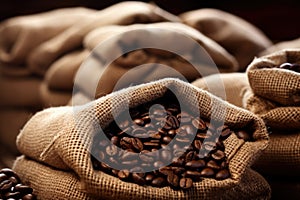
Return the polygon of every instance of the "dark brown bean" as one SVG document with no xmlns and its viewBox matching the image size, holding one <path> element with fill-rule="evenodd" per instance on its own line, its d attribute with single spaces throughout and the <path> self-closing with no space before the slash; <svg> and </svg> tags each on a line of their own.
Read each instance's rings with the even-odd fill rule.
<svg viewBox="0 0 300 200">
<path fill-rule="evenodd" d="M 153 179 L 151 183 L 152 185 L 157 187 L 161 187 L 165 186 L 166 182 L 165 178 L 161 177 L 157 177 Z"/>
<path fill-rule="evenodd" d="M 214 175 L 214 171 L 210 168 L 204 168 L 201 172 L 201 176 L 206 177 L 212 177 Z"/>
<path fill-rule="evenodd" d="M 144 121 L 141 119 L 136 119 L 135 118 L 134 123 L 139 126 L 143 126 L 144 125 Z"/>
<path fill-rule="evenodd" d="M 180 180 L 180 184 L 179 182 L 181 188 L 186 189 L 188 189 L 192 187 L 193 186 L 193 182 L 192 179 L 188 178 L 181 178 Z"/>
<path fill-rule="evenodd" d="M 219 171 L 218 171 L 215 177 L 217 180 L 223 180 L 230 177 L 230 174 L 228 170 L 227 169 L 223 169 Z"/>
<path fill-rule="evenodd" d="M 31 194 L 27 194 L 21 198 L 23 199 L 21 200 L 33 200 L 34 198 L 35 197 Z"/>
<path fill-rule="evenodd" d="M 33 192 L 33 189 L 26 185 L 18 184 L 14 186 L 13 191 L 13 192 L 17 192 L 17 191 L 22 193 L 23 194 L 28 194 Z"/>
<path fill-rule="evenodd" d="M 250 136 L 249 135 L 246 131 L 242 130 L 240 130 L 236 132 L 237 137 L 246 141 L 249 141 L 250 140 Z"/>
<path fill-rule="evenodd" d="M 108 156 L 112 156 L 117 155 L 118 151 L 118 147 L 114 145 L 110 145 L 106 147 L 106 153 Z"/>
<path fill-rule="evenodd" d="M 127 170 L 120 170 L 118 173 L 118 177 L 123 180 L 123 179 L 127 179 L 130 175 L 130 172 Z"/>
<path fill-rule="evenodd" d="M 169 173 L 167 176 L 167 180 L 170 185 L 176 188 L 179 186 L 179 180 L 180 182 L 179 176 L 173 173 Z"/>
<path fill-rule="evenodd" d="M 0 183 L 5 180 L 9 178 L 8 177 L 6 174 L 1 173 L 0 176 Z"/>
<path fill-rule="evenodd" d="M 5 180 L 1 182 L 0 185 L 0 191 L 5 191 L 9 189 L 13 186 L 13 183 L 9 180 Z"/>
<path fill-rule="evenodd" d="M 198 117 L 194 119 L 193 118 L 192 123 L 195 128 L 201 130 L 199 131 L 203 131 L 207 130 L 207 128 L 206 124 L 203 120 Z"/>
<path fill-rule="evenodd" d="M 216 151 L 216 152 L 211 155 L 213 159 L 217 160 L 218 161 L 219 161 L 225 158 L 225 153 L 223 151 L 219 150 Z"/>
<path fill-rule="evenodd" d="M 206 165 L 207 165 L 207 167 L 214 169 L 220 169 L 220 166 L 216 163 L 217 162 L 213 160 L 209 160 Z"/>
<path fill-rule="evenodd" d="M 132 176 L 133 181 L 138 184 L 141 185 L 145 185 L 146 183 L 146 181 L 143 177 L 145 176 L 140 174 L 142 173 L 133 173 Z"/>
<path fill-rule="evenodd" d="M 194 169 L 197 169 L 205 167 L 205 163 L 206 164 L 204 160 L 194 160 L 187 162 L 185 165 L 186 167 Z"/>
</svg>

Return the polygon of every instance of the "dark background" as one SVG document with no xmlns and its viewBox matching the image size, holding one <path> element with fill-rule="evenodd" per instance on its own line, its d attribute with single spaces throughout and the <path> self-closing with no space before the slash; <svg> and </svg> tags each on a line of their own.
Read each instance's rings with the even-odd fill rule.
<svg viewBox="0 0 300 200">
<path fill-rule="evenodd" d="M 220 9 L 241 17 L 254 25 L 263 31 L 269 38 L 275 42 L 278 41 L 295 39 L 300 37 L 300 0 L 269 0 L 253 1 L 245 0 L 247 1 L 235 0 L 190 0 L 186 1 L 182 0 L 154 0 L 150 1 L 155 3 L 160 7 L 174 14 L 179 14 L 186 11 L 202 8 L 215 8 Z M 98 9 L 101 9 L 122 1 L 112 0 L 10 0 L 0 1 L 0 14 L 1 12 L 0 20 L 19 15 L 32 14 L 57 8 L 81 6 Z M 151 2 L 149 1 L 144 1 L 145 2 Z"/>
</svg>

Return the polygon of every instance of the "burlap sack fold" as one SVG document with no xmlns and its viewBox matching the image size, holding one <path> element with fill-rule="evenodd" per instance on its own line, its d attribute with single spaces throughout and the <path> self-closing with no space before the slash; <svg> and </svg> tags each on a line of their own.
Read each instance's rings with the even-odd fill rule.
<svg viewBox="0 0 300 200">
<path fill-rule="evenodd" d="M 269 47 L 263 51 L 259 53 L 259 56 L 264 56 L 269 54 L 274 53 L 281 50 L 295 48 L 300 48 L 300 38 L 298 38 L 296 39 L 287 41 L 283 41 L 276 43 L 273 45 Z"/>
<path fill-rule="evenodd" d="M 245 20 L 239 17 L 229 13 L 216 9 L 211 9 L 208 8 L 185 12 L 179 16 L 183 22 L 195 28 L 201 32 L 205 35 L 218 43 L 222 46 L 235 57 L 239 64 L 239 71 L 244 71 L 249 63 L 253 60 L 254 56 L 255 56 L 263 50 L 271 46 L 272 42 L 270 40 L 263 32 L 253 25 Z"/>
<path fill-rule="evenodd" d="M 287 49 L 285 50 L 279 51 L 269 55 L 257 58 L 251 63 L 247 69 L 247 75 L 253 94 L 247 99 L 246 108 L 251 111 L 257 114 L 266 121 L 268 125 L 272 127 L 286 130 L 287 129 L 294 129 L 299 130 L 300 124 L 300 73 L 289 70 L 278 69 L 278 66 L 287 62 L 300 64 L 300 49 Z"/>
<path fill-rule="evenodd" d="M 92 59 L 94 59 L 98 66 L 98 73 L 92 74 L 99 77 L 98 86 L 96 92 L 96 98 L 108 94 L 113 91 L 115 87 L 124 88 L 133 83 L 127 81 L 135 82 L 134 84 L 141 83 L 141 81 L 147 82 L 166 77 L 184 78 L 190 82 L 200 77 L 219 72 L 230 72 L 237 71 L 237 62 L 228 52 L 212 40 L 203 35 L 196 30 L 186 25 L 180 23 L 165 22 L 142 25 L 118 26 L 110 26 L 97 29 L 91 32 L 85 37 L 84 44 L 87 49 L 93 50 Z M 125 73 L 128 77 L 123 79 L 124 83 L 121 83 L 120 79 Z M 128 49 L 137 47 L 137 50 L 126 52 Z M 117 54 L 121 57 L 114 58 Z M 91 75 L 88 73 L 85 79 Z M 151 51 L 149 47 L 153 47 Z M 118 82 L 119 86 L 116 86 Z"/>
<path fill-rule="evenodd" d="M 80 20 L 75 24 L 71 27 L 55 37 L 44 43 L 32 52 L 31 53 L 27 62 L 32 71 L 38 74 L 43 75 L 50 65 L 57 59 L 64 54 L 78 48 L 82 45 L 82 41 L 85 35 L 92 30 L 98 27 L 115 24 L 118 25 L 127 25 L 137 23 L 147 23 L 163 21 L 178 21 L 177 17 L 165 11 L 154 5 L 147 3 L 135 1 L 126 1 L 111 6 L 105 9 L 99 11 L 92 15 L 87 18 Z"/>
<path fill-rule="evenodd" d="M 157 81 L 128 88 L 111 94 L 79 107 L 66 107 L 50 108 L 38 113 L 24 126 L 17 139 L 17 146 L 21 152 L 31 158 L 60 169 L 71 170 L 80 178 L 80 189 L 85 191 L 90 194 L 107 199 L 132 199 L 133 196 L 138 199 L 197 199 L 201 198 L 208 199 L 214 199 L 216 196 L 226 198 L 224 191 L 237 186 L 241 181 L 246 169 L 254 162 L 261 152 L 267 146 L 268 142 L 267 130 L 262 120 L 251 113 L 247 111 L 233 106 L 206 92 L 178 79 L 163 79 Z M 224 141 L 225 147 L 225 152 L 229 160 L 229 169 L 232 177 L 222 181 L 218 181 L 214 179 L 204 179 L 200 182 L 195 183 L 193 188 L 185 192 L 180 190 L 175 191 L 168 187 L 161 188 L 147 187 L 143 187 L 132 183 L 124 182 L 116 178 L 99 171 L 93 170 L 89 151 L 91 147 L 93 136 L 98 132 L 100 127 L 106 127 L 113 119 L 112 108 L 117 116 L 128 106 L 133 107 L 155 99 L 161 97 L 166 92 L 168 88 L 172 88 L 172 91 L 184 99 L 184 103 L 191 107 L 191 111 L 197 104 L 202 117 L 211 117 L 216 120 L 224 120 L 228 125 L 237 128 L 242 128 L 246 126 L 250 126 L 254 129 L 253 136 L 254 141 L 248 142 L 237 138 L 234 134 Z M 78 196 L 81 193 L 77 190 L 70 193 L 70 198 Z M 212 105 L 217 109 L 212 117 Z M 226 108 L 225 114 L 222 108 Z M 228 196 L 232 197 L 229 192 Z"/>
<path fill-rule="evenodd" d="M 0 25 L 0 61 L 11 64 L 19 65 L 24 64 L 26 60 L 29 53 L 39 45 L 43 42 L 55 36 L 71 26 L 80 20 L 86 18 L 96 12 L 96 10 L 80 7 L 69 8 L 57 9 L 50 11 L 31 15 L 14 17 L 4 21 Z"/>
<path fill-rule="evenodd" d="M 83 50 L 79 51 L 75 51 L 68 54 L 62 57 L 53 63 L 46 72 L 44 80 L 47 85 L 48 88 L 52 90 L 65 90 L 72 91 L 74 83 L 74 78 L 76 74 L 76 73 L 83 61 L 87 58 L 89 54 L 89 50 Z"/>
<path fill-rule="evenodd" d="M 38 78 L 32 76 L 26 77 L 15 77 L 1 76 L 0 74 L 0 89 L 1 93 L 0 98 L 0 106 L 8 106 L 23 107 L 40 108 L 41 106 L 41 100 L 39 94 L 39 88 L 41 84 L 42 81 Z"/>
<path fill-rule="evenodd" d="M 42 199 L 47 200 L 51 199 L 62 200 L 70 199 L 75 200 L 80 200 L 107 199 L 104 197 L 96 197 L 90 196 L 84 192 L 80 191 L 80 181 L 78 177 L 72 172 L 68 172 L 57 170 L 34 161 L 23 156 L 16 158 L 13 169 L 18 173 L 24 183 L 28 185 L 34 189 L 34 194 L 37 195 L 38 199 Z M 270 194 L 271 190 L 268 184 L 264 178 L 256 172 L 250 169 L 247 169 L 241 180 L 239 184 L 232 188 L 223 191 L 223 195 L 222 199 L 270 199 Z M 222 197 L 220 196 L 216 196 L 215 199 Z M 77 193 L 73 194 L 74 189 Z"/>
</svg>

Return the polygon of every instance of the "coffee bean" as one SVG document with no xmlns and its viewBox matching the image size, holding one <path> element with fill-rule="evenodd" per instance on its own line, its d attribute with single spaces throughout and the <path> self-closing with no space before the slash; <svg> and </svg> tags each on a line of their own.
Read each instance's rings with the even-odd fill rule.
<svg viewBox="0 0 300 200">
<path fill-rule="evenodd" d="M 217 163 L 217 162 L 213 160 L 209 160 L 206 165 L 207 165 L 207 167 L 214 169 L 220 169 L 220 167 Z"/>
<path fill-rule="evenodd" d="M 188 162 L 196 159 L 197 157 L 197 153 L 195 151 L 191 151 L 187 153 L 185 157 L 185 162 Z"/>
<path fill-rule="evenodd" d="M 142 173 L 133 173 L 132 176 L 133 181 L 138 184 L 141 185 L 145 185 L 146 183 L 146 181 L 143 177 L 145 176 L 140 174 Z"/>
<path fill-rule="evenodd" d="M 128 170 L 120 170 L 118 173 L 118 177 L 123 180 L 123 179 L 127 179 L 129 177 L 130 173 Z"/>
<path fill-rule="evenodd" d="M 223 169 L 223 170 L 218 171 L 215 177 L 217 180 L 223 180 L 230 177 L 230 174 L 228 170 L 227 169 Z"/>
<path fill-rule="evenodd" d="M 171 142 L 172 140 L 172 138 L 168 136 L 164 136 L 166 137 L 163 137 L 162 141 L 167 144 Z"/>
<path fill-rule="evenodd" d="M 153 162 L 155 163 L 153 164 L 155 168 L 159 168 L 164 166 L 164 162 L 160 161 L 155 161 L 157 162 Z"/>
<path fill-rule="evenodd" d="M 201 131 L 205 131 L 207 128 L 206 124 L 203 120 L 198 117 L 194 119 L 193 118 L 192 123 L 195 128 L 200 130 Z"/>
<path fill-rule="evenodd" d="M 145 177 L 146 182 L 148 182 L 148 183 L 153 181 L 154 177 L 154 175 L 152 174 L 147 174 Z"/>
<path fill-rule="evenodd" d="M 114 145 L 110 145 L 106 147 L 106 154 L 109 156 L 113 156 L 117 154 L 118 152 L 118 147 Z"/>
<path fill-rule="evenodd" d="M 228 138 L 231 134 L 232 132 L 229 128 L 228 126 L 224 126 L 226 127 L 222 127 L 221 136 L 222 140 L 224 140 Z"/>
<path fill-rule="evenodd" d="M 193 145 L 196 150 L 200 150 L 202 146 L 202 142 L 200 140 L 196 139 L 195 141 L 194 139 Z"/>
<path fill-rule="evenodd" d="M 0 175 L 0 183 L 5 180 L 9 178 L 8 177 L 6 174 L 2 173 Z"/>
<path fill-rule="evenodd" d="M 204 160 L 193 160 L 188 162 L 184 165 L 188 168 L 195 169 L 197 169 L 205 167 L 205 163 L 206 164 Z"/>
<path fill-rule="evenodd" d="M 4 195 L 6 198 L 7 199 L 20 199 L 21 197 L 21 193 L 19 192 L 9 192 Z"/>
<path fill-rule="evenodd" d="M 140 126 L 143 126 L 144 125 L 144 121 L 141 119 L 136 119 L 135 118 L 134 123 Z"/>
<path fill-rule="evenodd" d="M 183 111 L 177 115 L 178 120 L 182 123 L 189 123 L 191 120 L 191 114 L 190 116 L 187 112 Z"/>
<path fill-rule="evenodd" d="M 161 139 L 162 136 L 158 133 L 156 132 L 154 133 L 149 134 L 149 137 L 155 139 L 159 139 L 157 140 Z"/>
<path fill-rule="evenodd" d="M 218 161 L 219 161 L 225 158 L 225 153 L 223 151 L 219 150 L 216 151 L 216 152 L 212 154 L 212 158 Z"/>
<path fill-rule="evenodd" d="M 170 162 L 172 158 L 172 153 L 168 150 L 162 150 L 161 153 L 161 159 L 165 161 L 163 162 Z"/>
<path fill-rule="evenodd" d="M 250 140 L 250 136 L 249 135 L 246 131 L 242 130 L 240 130 L 236 132 L 237 137 L 246 141 L 249 141 Z"/>
<path fill-rule="evenodd" d="M 23 195 L 22 200 L 33 200 L 34 198 L 34 196 L 32 194 L 28 194 L 24 196 Z"/>
<path fill-rule="evenodd" d="M 18 184 L 14 186 L 13 191 L 13 192 L 17 192 L 17 191 L 22 193 L 23 194 L 28 194 L 33 192 L 33 189 L 26 185 Z"/>
<path fill-rule="evenodd" d="M 166 182 L 165 178 L 161 177 L 157 177 L 153 179 L 151 183 L 153 186 L 157 187 L 161 187 L 165 186 Z"/>
<path fill-rule="evenodd" d="M 132 143 L 132 147 L 137 151 L 139 152 L 143 150 L 143 144 L 139 138 L 131 138 Z"/>
<path fill-rule="evenodd" d="M 206 177 L 212 177 L 214 175 L 214 171 L 210 168 L 205 168 L 201 171 L 200 175 L 201 173 L 201 176 Z"/>
<path fill-rule="evenodd" d="M 172 186 L 176 188 L 179 186 L 179 182 L 180 180 L 179 176 L 171 172 L 171 174 L 170 172 L 167 176 L 167 182 Z"/>
<path fill-rule="evenodd" d="M 188 178 L 181 178 L 180 180 L 180 184 L 179 182 L 181 188 L 186 189 L 188 189 L 192 187 L 193 186 L 193 182 L 192 179 Z"/>
</svg>

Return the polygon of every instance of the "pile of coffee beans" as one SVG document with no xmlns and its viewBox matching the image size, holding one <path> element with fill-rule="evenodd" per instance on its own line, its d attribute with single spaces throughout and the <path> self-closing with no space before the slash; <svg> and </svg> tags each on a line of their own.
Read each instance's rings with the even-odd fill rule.
<svg viewBox="0 0 300 200">
<path fill-rule="evenodd" d="M 173 93 L 169 92 L 164 97 L 128 110 L 132 119 L 127 118 L 122 114 L 106 128 L 104 130 L 105 135 L 100 133 L 95 136 L 93 143 L 91 154 L 93 166 L 95 170 L 100 170 L 117 177 L 121 180 L 136 183 L 140 185 L 150 185 L 156 187 L 170 186 L 174 189 L 187 189 L 192 187 L 194 182 L 201 181 L 202 178 L 214 178 L 218 180 L 222 180 L 230 177 L 228 165 L 228 161 L 224 152 L 225 148 L 223 142 L 227 138 L 234 132 L 238 137 L 247 141 L 252 140 L 251 135 L 244 130 L 232 130 L 227 125 L 223 125 L 215 121 L 209 121 L 198 116 L 194 116 L 190 110 L 183 110 Z M 114 166 L 123 166 L 117 170 Z"/>
<path fill-rule="evenodd" d="M 13 199 L 22 200 L 31 200 L 35 199 L 34 195 L 32 194 L 33 190 L 33 189 L 26 185 L 23 185 L 20 180 L 19 176 L 12 170 L 8 168 L 4 168 L 0 170 L 0 199 L 7 200 L 15 200 Z"/>
<path fill-rule="evenodd" d="M 284 63 L 280 65 L 279 68 L 282 69 L 286 69 L 294 71 L 300 73 L 300 64 L 294 63 Z"/>
</svg>

